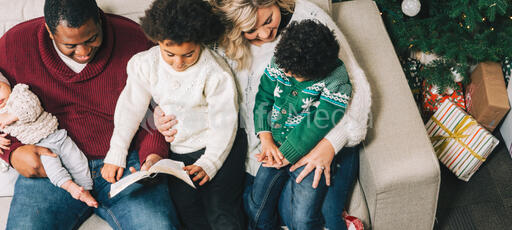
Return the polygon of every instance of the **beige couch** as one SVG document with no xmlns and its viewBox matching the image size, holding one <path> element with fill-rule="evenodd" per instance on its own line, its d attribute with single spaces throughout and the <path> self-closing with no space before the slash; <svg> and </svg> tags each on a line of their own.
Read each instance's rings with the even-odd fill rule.
<svg viewBox="0 0 512 230">
<path fill-rule="evenodd" d="M 330 0 L 313 0 L 320 6 L 330 12 L 351 45 L 358 61 L 367 74 L 372 90 L 372 113 L 367 137 L 360 155 L 360 177 L 352 195 L 348 209 L 350 214 L 361 218 L 367 228 L 380 229 L 432 229 L 435 217 L 440 180 L 439 166 L 419 115 L 393 47 L 374 2 L 369 0 L 362 0 L 330 4 Z M 44 0 L 0 0 L 0 35 L 19 22 L 42 15 Z M 104 11 L 123 15 L 137 21 L 152 0 L 96 0 Z M 7 180 L 16 174 L 12 172 L 0 174 L 0 190 L 7 190 L 0 192 L 0 228 L 4 228 L 6 222 L 12 191 L 12 183 Z M 106 223 L 94 214 L 79 229 L 110 229 Z"/>
</svg>

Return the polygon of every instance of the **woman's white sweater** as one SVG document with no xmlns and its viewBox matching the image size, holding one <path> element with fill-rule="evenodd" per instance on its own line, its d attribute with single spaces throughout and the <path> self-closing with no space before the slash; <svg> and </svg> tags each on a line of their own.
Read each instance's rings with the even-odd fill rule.
<svg viewBox="0 0 512 230">
<path fill-rule="evenodd" d="M 205 148 L 205 152 L 194 164 L 203 168 L 209 177 L 213 178 L 222 165 L 230 151 L 236 134 L 238 114 L 238 106 L 236 86 L 229 66 L 218 56 L 207 48 L 202 48 L 202 53 L 197 63 L 182 72 L 177 72 L 163 60 L 158 45 L 148 50 L 134 55 L 128 63 L 127 68 L 128 77 L 126 85 L 118 99 L 114 116 L 114 129 L 110 147 L 104 162 L 119 166 L 126 167 L 126 158 L 131 141 L 145 115 L 152 98 L 162 109 L 168 115 L 175 115 L 178 122 L 175 127 L 178 131 L 175 139 L 171 144 L 171 151 L 180 154 L 190 153 Z"/>
<path fill-rule="evenodd" d="M 371 99 L 371 94 L 369 84 L 363 71 L 358 64 L 352 51 L 346 39 L 330 16 L 315 4 L 305 0 L 297 0 L 291 21 L 301 21 L 307 19 L 315 19 L 329 27 L 334 32 L 340 46 L 339 58 L 345 63 L 353 88 L 352 99 L 342 120 L 325 137 L 333 146 L 337 154 L 345 145 L 350 146 L 354 146 L 361 142 L 366 136 L 368 118 L 370 113 Z M 254 132 L 253 115 L 255 96 L 258 90 L 260 79 L 266 66 L 269 64 L 274 52 L 275 47 L 280 40 L 280 36 L 274 41 L 269 43 L 265 43 L 260 46 L 251 45 L 252 59 L 252 64 L 250 70 L 235 71 L 236 78 L 240 91 L 240 103 L 241 125 L 247 130 L 249 144 L 248 157 L 246 163 L 247 172 L 255 176 L 260 164 L 253 155 L 260 152 L 260 142 Z M 234 63 L 230 61 L 232 68 L 236 69 Z"/>
</svg>

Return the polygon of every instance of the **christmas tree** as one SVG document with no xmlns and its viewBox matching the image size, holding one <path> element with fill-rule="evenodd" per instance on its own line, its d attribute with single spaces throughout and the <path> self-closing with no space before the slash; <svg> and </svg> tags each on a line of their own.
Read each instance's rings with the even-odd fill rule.
<svg viewBox="0 0 512 230">
<path fill-rule="evenodd" d="M 457 87 L 454 78 L 459 74 L 457 81 L 469 82 L 470 67 L 480 62 L 487 61 L 503 62 L 507 57 L 512 57 L 512 1 L 507 0 L 380 0 L 375 0 L 380 10 L 390 36 L 396 50 L 402 60 L 412 57 L 420 61 L 423 65 L 418 71 L 418 76 L 426 80 L 428 84 L 435 85 L 442 91 L 447 87 Z"/>
</svg>

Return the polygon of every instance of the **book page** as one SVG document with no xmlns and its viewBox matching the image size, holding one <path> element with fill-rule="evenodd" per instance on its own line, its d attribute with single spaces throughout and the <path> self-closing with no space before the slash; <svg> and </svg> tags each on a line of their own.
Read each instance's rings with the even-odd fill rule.
<svg viewBox="0 0 512 230">
<path fill-rule="evenodd" d="M 134 173 L 133 173 L 123 178 L 115 183 L 111 185 L 109 196 L 112 198 L 123 190 L 130 185 L 144 178 L 149 177 L 150 173 L 147 171 L 139 171 Z"/>
<path fill-rule="evenodd" d="M 191 186 L 191 187 L 196 188 L 187 172 L 182 168 L 185 166 L 183 162 L 171 160 L 172 159 L 164 159 L 159 161 L 149 169 L 150 174 L 151 173 L 164 173 L 172 175 L 183 181 Z"/>
</svg>

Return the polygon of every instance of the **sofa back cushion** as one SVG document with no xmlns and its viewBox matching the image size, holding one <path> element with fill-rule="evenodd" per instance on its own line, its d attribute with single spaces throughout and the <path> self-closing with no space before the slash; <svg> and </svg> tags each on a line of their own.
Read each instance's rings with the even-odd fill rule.
<svg viewBox="0 0 512 230">
<path fill-rule="evenodd" d="M 44 0 L 0 0 L 0 26 L 0 37 L 12 27 L 24 21 L 43 16 Z M 99 7 L 105 12 L 124 16 L 133 20 L 138 23 L 140 17 L 144 16 L 144 11 L 148 8 L 153 0 L 96 0 Z M 323 9 L 330 13 L 331 11 L 331 0 L 310 0 L 318 5 Z"/>
</svg>

